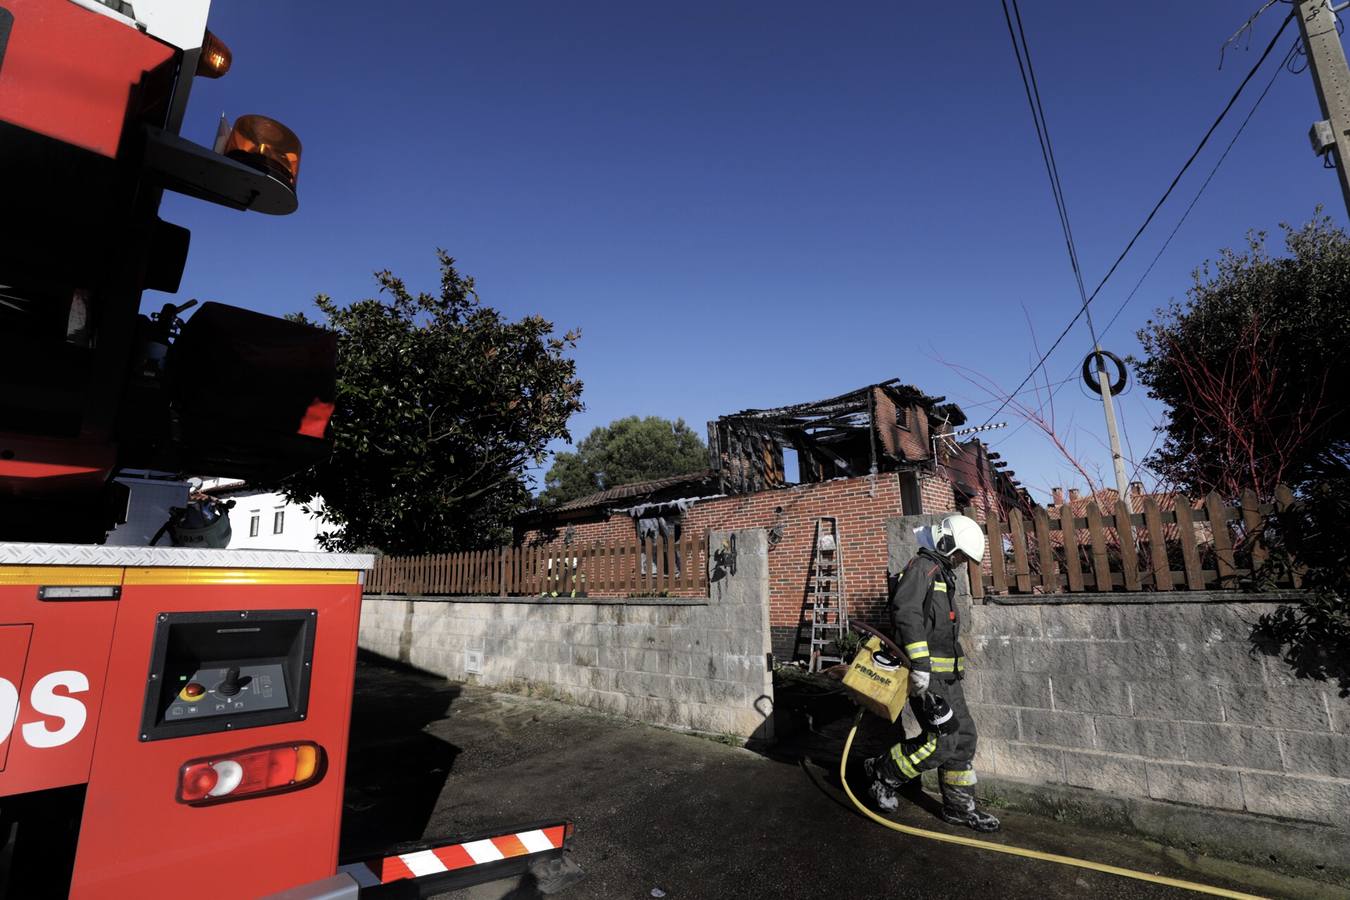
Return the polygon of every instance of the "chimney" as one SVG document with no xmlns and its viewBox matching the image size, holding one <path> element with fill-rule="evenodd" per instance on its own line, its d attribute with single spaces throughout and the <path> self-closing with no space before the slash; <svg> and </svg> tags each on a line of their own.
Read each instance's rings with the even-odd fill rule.
<svg viewBox="0 0 1350 900">
<path fill-rule="evenodd" d="M 1144 496 L 1144 487 L 1142 481 L 1135 481 L 1130 483 L 1129 487 L 1131 496 Z"/>
<path fill-rule="evenodd" d="M 1064 501 L 1063 487 L 1052 487 L 1052 505 L 1057 506 L 1063 505 Z"/>
<path fill-rule="evenodd" d="M 1078 501 L 1080 498 L 1080 490 L 1072 487 L 1069 491 L 1069 501 L 1072 502 Z"/>
</svg>

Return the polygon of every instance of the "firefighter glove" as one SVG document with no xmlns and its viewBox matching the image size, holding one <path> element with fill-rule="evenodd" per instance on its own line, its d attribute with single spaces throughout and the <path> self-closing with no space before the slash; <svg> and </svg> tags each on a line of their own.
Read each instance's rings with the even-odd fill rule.
<svg viewBox="0 0 1350 900">
<path fill-rule="evenodd" d="M 911 689 L 910 694 L 921 694 L 927 690 L 929 685 L 931 676 L 929 672 L 912 670 L 909 676 Z"/>
<path fill-rule="evenodd" d="M 951 707 L 946 700 L 934 693 L 924 693 L 919 696 L 918 709 L 914 710 L 924 729 L 935 731 L 942 735 L 949 735 L 954 734 L 958 731 L 959 723 Z"/>
</svg>

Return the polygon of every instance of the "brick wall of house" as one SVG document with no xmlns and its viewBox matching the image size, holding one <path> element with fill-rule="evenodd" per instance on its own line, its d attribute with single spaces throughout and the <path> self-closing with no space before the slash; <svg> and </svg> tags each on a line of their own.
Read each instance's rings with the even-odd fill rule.
<svg viewBox="0 0 1350 900">
<path fill-rule="evenodd" d="M 949 512 L 955 508 L 955 500 L 953 487 L 950 481 L 935 475 L 921 474 L 919 480 L 922 508 L 921 513 L 930 513 Z"/>
<path fill-rule="evenodd" d="M 792 659 L 804 616 L 807 580 L 818 516 L 836 516 L 842 537 L 842 558 L 850 616 L 866 622 L 881 622 L 887 598 L 886 520 L 901 513 L 899 477 L 893 472 L 803 485 L 698 502 L 682 514 L 683 533 L 781 527 L 781 539 L 769 547 L 770 622 L 776 656 Z M 635 533 L 631 517 L 617 514 L 605 521 L 572 524 L 571 546 L 585 546 L 594 542 L 631 541 Z M 547 545 L 561 544 L 569 526 L 564 525 L 548 536 L 532 530 L 524 535 L 526 541 L 542 541 Z M 950 503 L 950 486 L 946 495 Z"/>
<path fill-rule="evenodd" d="M 526 546 L 555 547 L 564 545 L 580 547 L 591 546 L 597 543 L 607 544 L 633 540 L 636 535 L 634 522 L 629 516 L 621 515 L 602 520 L 562 523 L 550 530 L 530 529 L 521 536 Z"/>
<path fill-rule="evenodd" d="M 717 530 L 782 526 L 782 538 L 769 548 L 770 624 L 775 630 L 775 650 L 779 652 L 784 640 L 803 623 L 807 581 L 818 516 L 834 516 L 838 519 L 846 595 L 851 616 L 874 622 L 886 603 L 886 520 L 900 511 L 899 481 L 894 473 L 875 476 L 837 480 L 715 500 L 691 508 L 684 516 L 684 527 Z"/>
</svg>

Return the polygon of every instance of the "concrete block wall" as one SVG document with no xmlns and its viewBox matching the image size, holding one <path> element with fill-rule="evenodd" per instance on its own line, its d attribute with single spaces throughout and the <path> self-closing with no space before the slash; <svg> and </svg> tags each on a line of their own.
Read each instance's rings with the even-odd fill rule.
<svg viewBox="0 0 1350 900">
<path fill-rule="evenodd" d="M 1004 778 L 1098 790 L 1120 796 L 1179 803 L 1350 828 L 1350 701 L 1337 696 L 1335 685 L 1296 680 L 1279 659 L 1252 655 L 1247 639 L 1251 624 L 1275 603 L 1236 602 L 1229 592 L 1194 593 L 1131 603 L 1084 597 L 1082 603 L 973 604 L 961 572 L 962 643 L 969 659 L 964 688 L 980 734 L 976 766 L 979 772 Z M 899 517 L 888 522 L 891 571 L 898 573 L 918 549 L 913 530 L 941 517 Z"/>
<path fill-rule="evenodd" d="M 1278 659 L 1251 656 L 1246 638 L 1252 621 L 1275 605 L 1214 602 L 1050 604 L 973 607 L 965 647 L 971 659 L 965 688 L 982 735 L 977 766 L 990 774 L 1102 790 L 1117 794 L 1350 827 L 1350 703 L 1338 697 L 1334 686 L 1295 680 Z"/>
<path fill-rule="evenodd" d="M 735 569 L 711 562 L 709 598 L 700 601 L 651 599 L 577 602 L 468 598 L 450 601 L 368 597 L 363 601 L 360 647 L 454 680 L 467 680 L 491 686 L 543 688 L 561 698 L 629 718 L 689 730 L 767 739 L 772 705 L 772 676 L 766 661 L 770 646 L 768 611 L 768 548 L 764 531 L 744 530 L 735 533 Z M 481 653 L 481 674 L 469 674 L 466 664 L 470 652 Z M 730 533 L 715 533 L 710 547 L 730 547 Z"/>
</svg>

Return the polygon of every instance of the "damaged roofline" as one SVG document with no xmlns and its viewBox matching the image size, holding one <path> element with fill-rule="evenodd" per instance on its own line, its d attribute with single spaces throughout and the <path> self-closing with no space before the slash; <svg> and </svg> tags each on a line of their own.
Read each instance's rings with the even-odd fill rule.
<svg viewBox="0 0 1350 900">
<path fill-rule="evenodd" d="M 900 399 L 908 400 L 932 407 L 945 402 L 945 397 L 928 395 L 911 386 L 903 385 L 899 378 L 893 378 L 886 381 L 864 386 L 836 396 L 816 401 L 792 404 L 774 408 L 748 409 L 719 417 L 717 421 L 740 419 L 759 420 L 777 418 L 792 418 L 803 414 L 815 417 L 823 417 L 835 413 L 869 414 L 867 409 L 859 409 L 860 405 L 870 405 L 870 395 L 872 391 L 879 389 L 897 393 L 896 387 L 908 387 L 914 396 Z"/>
</svg>

